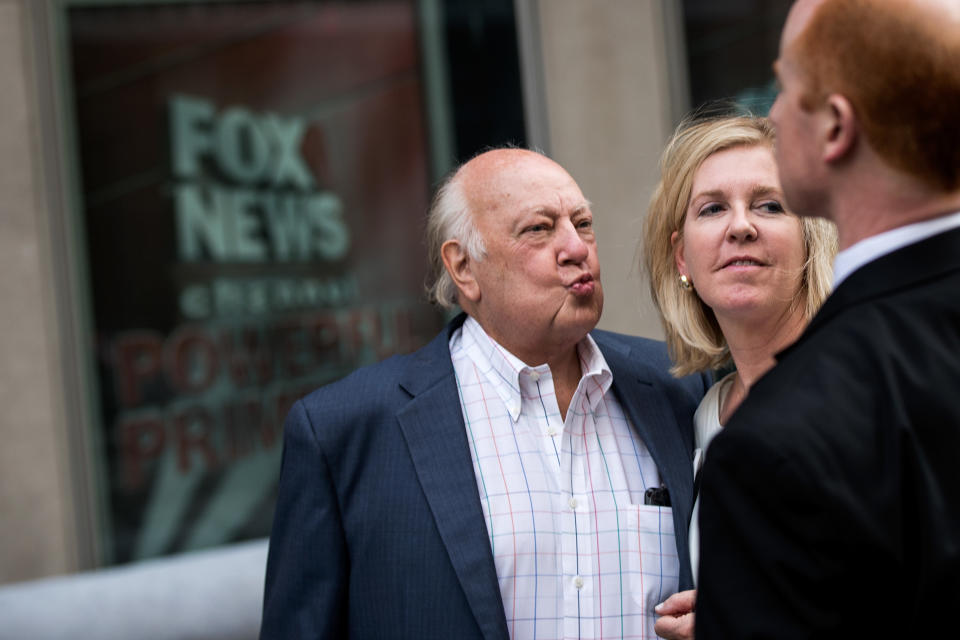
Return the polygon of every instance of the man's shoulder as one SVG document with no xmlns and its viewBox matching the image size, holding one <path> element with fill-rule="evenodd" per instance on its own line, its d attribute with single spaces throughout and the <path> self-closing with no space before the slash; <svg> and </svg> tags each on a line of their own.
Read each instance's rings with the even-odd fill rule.
<svg viewBox="0 0 960 640">
<path fill-rule="evenodd" d="M 410 353 L 393 355 L 379 362 L 359 367 L 344 377 L 319 387 L 300 400 L 308 408 L 322 405 L 328 409 L 332 404 L 343 403 L 355 410 L 385 402 L 390 403 L 401 394 L 406 397 L 403 386 L 415 386 L 426 383 L 452 369 L 447 343 L 449 331 L 445 329 L 425 345 Z"/>
<path fill-rule="evenodd" d="M 590 334 L 601 349 L 615 349 L 623 353 L 633 351 L 649 358 L 653 358 L 669 367 L 670 363 L 665 343 L 659 340 L 598 329 L 594 329 Z"/>
<path fill-rule="evenodd" d="M 628 372 L 656 385 L 670 393 L 676 393 L 685 403 L 691 400 L 696 404 L 702 397 L 710 384 L 710 377 L 708 373 L 692 374 L 678 379 L 669 372 L 673 364 L 664 341 L 602 330 L 595 330 L 590 333 L 614 372 L 616 381 L 617 369 L 621 373 Z"/>
<path fill-rule="evenodd" d="M 351 395 L 370 386 L 382 386 L 399 379 L 416 352 L 408 354 L 401 354 L 393 355 L 379 362 L 358 367 L 343 377 L 319 387 L 305 397 L 305 401 L 312 398 L 320 398 L 333 395 Z"/>
</svg>

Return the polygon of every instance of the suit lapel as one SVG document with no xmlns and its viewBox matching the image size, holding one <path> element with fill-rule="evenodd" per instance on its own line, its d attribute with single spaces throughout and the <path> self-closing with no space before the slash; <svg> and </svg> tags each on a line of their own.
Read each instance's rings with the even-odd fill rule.
<svg viewBox="0 0 960 640">
<path fill-rule="evenodd" d="M 440 536 L 482 633 L 489 640 L 508 638 L 508 631 L 487 530 L 484 521 L 454 374 L 448 347 L 449 336 L 462 322 L 462 317 L 451 323 L 446 330 L 418 354 L 401 385 L 412 397 L 411 401 L 397 413 L 397 417 L 422 489 L 430 506 Z"/>
<path fill-rule="evenodd" d="M 693 502 L 692 460 L 676 427 L 676 419 L 664 390 L 637 372 L 642 370 L 640 357 L 633 354 L 628 347 L 604 340 L 598 343 L 613 374 L 613 389 L 619 402 L 650 453 L 670 493 L 680 566 L 681 585 L 692 583 L 687 545 L 688 523 Z"/>
</svg>

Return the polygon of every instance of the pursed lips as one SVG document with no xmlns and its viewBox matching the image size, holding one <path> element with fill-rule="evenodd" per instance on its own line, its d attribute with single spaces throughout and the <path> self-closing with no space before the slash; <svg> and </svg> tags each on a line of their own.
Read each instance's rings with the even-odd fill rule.
<svg viewBox="0 0 960 640">
<path fill-rule="evenodd" d="M 593 293 L 595 286 L 595 278 L 587 272 L 566 286 L 576 295 L 587 295 Z"/>
</svg>

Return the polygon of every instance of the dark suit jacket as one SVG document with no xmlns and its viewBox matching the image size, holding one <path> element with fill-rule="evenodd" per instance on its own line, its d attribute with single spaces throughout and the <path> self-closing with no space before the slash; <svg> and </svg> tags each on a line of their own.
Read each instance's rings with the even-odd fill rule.
<svg viewBox="0 0 960 640">
<path fill-rule="evenodd" d="M 700 522 L 702 539 L 696 634 L 699 640 L 718 638 L 854 638 L 933 637 L 943 618 L 960 609 L 960 261 L 960 230 L 953 230 L 906 247 L 863 266 L 848 277 L 828 299 L 803 336 L 755 386 L 723 432 L 711 444 L 703 472 Z"/>
<path fill-rule="evenodd" d="M 448 347 L 451 332 L 463 322 L 462 315 L 427 346 L 411 355 L 394 357 L 316 391 L 294 405 L 287 419 L 278 502 L 271 536 L 261 637 L 273 639 L 339 638 L 465 638 L 508 639 L 508 631 Z M 691 584 L 686 538 L 692 499 L 692 415 L 705 389 L 705 378 L 671 379 L 663 343 L 596 331 L 592 334 L 613 372 L 616 396 L 650 451 L 671 494 L 683 586 Z"/>
</svg>

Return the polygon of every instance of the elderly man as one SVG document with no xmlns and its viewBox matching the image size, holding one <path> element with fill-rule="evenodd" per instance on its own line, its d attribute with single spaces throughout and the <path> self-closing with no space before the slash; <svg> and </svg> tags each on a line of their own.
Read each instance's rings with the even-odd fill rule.
<svg viewBox="0 0 960 640">
<path fill-rule="evenodd" d="M 702 476 L 701 550 L 697 631 L 698 638 L 920 638 L 940 636 L 945 617 L 960 608 L 960 392 L 960 129 L 956 122 L 960 97 L 960 4 L 955 0 L 800 0 L 793 6 L 784 29 L 776 69 L 782 88 L 771 113 L 778 135 L 777 152 L 782 184 L 791 208 L 802 215 L 824 215 L 837 223 L 842 251 L 835 260 L 835 289 L 798 343 L 779 355 L 776 367 L 759 382 L 723 432 L 712 443 Z"/>
<path fill-rule="evenodd" d="M 672 380 L 663 344 L 593 330 L 601 315 L 603 296 L 591 208 L 574 181 L 559 165 L 537 153 L 516 148 L 486 151 L 461 167 L 437 192 L 428 223 L 430 254 L 438 276 L 433 295 L 442 305 L 457 301 L 464 311 L 426 348 L 364 369 L 297 402 L 286 423 L 284 457 L 266 581 L 262 638 L 465 638 L 653 637 L 653 604 L 692 582 L 685 540 L 692 499 L 691 418 L 705 387 L 703 378 Z"/>
</svg>

